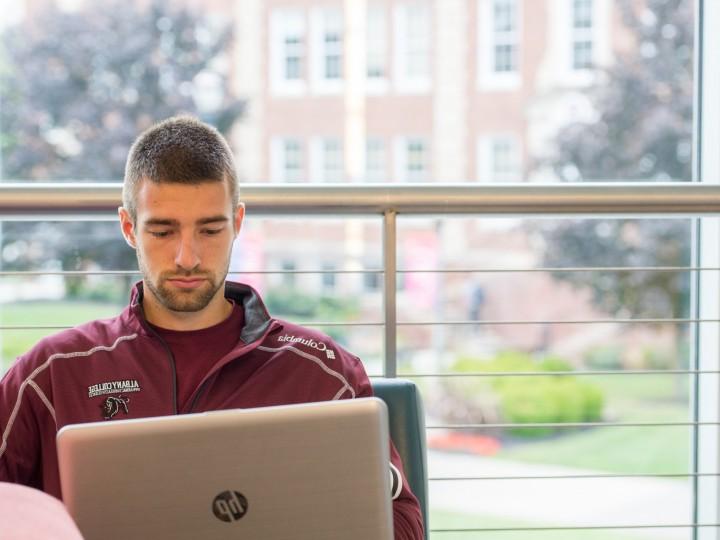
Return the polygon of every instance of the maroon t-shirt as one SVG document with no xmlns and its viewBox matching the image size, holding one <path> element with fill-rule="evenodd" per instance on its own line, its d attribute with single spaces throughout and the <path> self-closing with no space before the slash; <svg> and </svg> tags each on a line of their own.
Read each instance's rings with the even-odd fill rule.
<svg viewBox="0 0 720 540">
<path fill-rule="evenodd" d="M 198 330 L 186 331 L 180 331 L 161 328 L 151 324 L 152 327 L 169 346 L 175 359 L 177 390 L 177 404 L 178 410 L 184 410 L 196 389 L 215 364 L 236 346 L 239 333 L 244 323 L 243 307 L 233 303 L 233 309 L 229 317 L 217 325 Z"/>
</svg>

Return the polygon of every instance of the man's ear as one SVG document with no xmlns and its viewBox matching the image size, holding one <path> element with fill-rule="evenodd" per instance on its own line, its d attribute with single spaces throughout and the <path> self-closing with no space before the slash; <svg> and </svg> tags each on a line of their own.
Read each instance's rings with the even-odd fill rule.
<svg viewBox="0 0 720 540">
<path fill-rule="evenodd" d="M 120 222 L 120 226 L 122 234 L 127 244 L 135 250 L 137 247 L 134 223 L 132 218 L 127 210 L 122 206 L 118 208 L 118 214 Z"/>
<path fill-rule="evenodd" d="M 233 226 L 234 224 L 234 235 L 237 237 L 241 229 L 242 223 L 244 219 L 245 213 L 245 208 L 244 203 L 239 203 L 235 212 Z"/>
</svg>

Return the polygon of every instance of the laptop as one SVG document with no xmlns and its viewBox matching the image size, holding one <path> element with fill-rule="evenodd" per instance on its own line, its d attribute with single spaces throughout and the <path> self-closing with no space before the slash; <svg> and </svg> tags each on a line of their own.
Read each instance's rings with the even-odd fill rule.
<svg viewBox="0 0 720 540">
<path fill-rule="evenodd" d="M 229 539 L 298 540 L 389 540 L 393 538 L 387 411 L 385 404 L 375 397 L 259 408 L 64 426 L 58 433 L 57 442 L 63 500 L 86 540 L 106 539 L 201 540 Z"/>
</svg>

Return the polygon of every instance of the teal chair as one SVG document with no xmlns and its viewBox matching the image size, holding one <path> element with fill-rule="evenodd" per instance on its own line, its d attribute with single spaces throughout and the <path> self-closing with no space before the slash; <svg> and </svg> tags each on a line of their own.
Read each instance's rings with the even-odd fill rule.
<svg viewBox="0 0 720 540">
<path fill-rule="evenodd" d="M 416 385 L 408 380 L 392 378 L 372 379 L 373 393 L 388 405 L 390 435 L 402 459 L 406 476 L 412 490 L 418 498 L 423 516 L 426 538 L 428 534 L 428 485 L 426 440 L 424 411 L 421 397 Z"/>
</svg>

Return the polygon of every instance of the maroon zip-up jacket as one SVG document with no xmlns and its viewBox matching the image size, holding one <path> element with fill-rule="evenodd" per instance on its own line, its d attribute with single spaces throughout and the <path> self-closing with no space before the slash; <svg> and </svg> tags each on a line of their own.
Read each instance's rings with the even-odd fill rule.
<svg viewBox="0 0 720 540">
<path fill-rule="evenodd" d="M 129 305 L 118 317 L 90 322 L 43 339 L 27 353 L 19 357 L 0 382 L 0 480 L 33 486 L 61 498 L 55 438 L 64 425 L 122 418 L 136 418 L 238 408 L 245 408 L 372 396 L 372 388 L 360 360 L 339 346 L 324 334 L 270 317 L 258 294 L 247 285 L 227 282 L 225 295 L 244 308 L 244 326 L 238 329 L 237 344 L 232 351 L 217 362 L 194 392 L 186 409 L 177 410 L 175 365 L 172 354 L 167 346 L 145 321 L 142 309 L 142 284 L 135 285 Z M 393 507 L 396 539 L 424 539 L 422 520 L 418 502 L 408 487 L 399 457 L 393 445 L 391 451 L 392 469 L 398 483 L 394 486 Z"/>
</svg>

